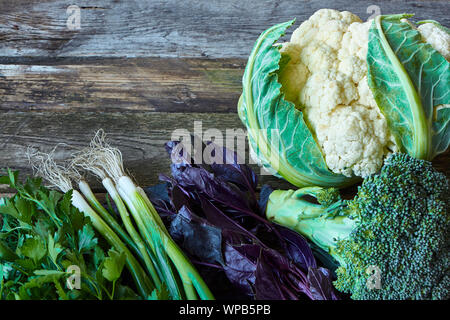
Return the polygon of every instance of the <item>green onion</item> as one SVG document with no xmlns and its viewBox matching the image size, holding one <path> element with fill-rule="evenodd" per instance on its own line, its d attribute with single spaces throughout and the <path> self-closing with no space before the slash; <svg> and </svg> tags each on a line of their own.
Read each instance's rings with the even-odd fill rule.
<svg viewBox="0 0 450 320">
<path fill-rule="evenodd" d="M 138 233 L 135 229 L 130 218 L 128 211 L 118 193 L 113 182 L 110 178 L 106 178 L 101 182 L 114 202 L 118 210 L 127 231 L 130 235 L 137 247 L 154 282 L 156 287 L 159 289 L 161 288 L 161 281 L 158 275 L 152 260 L 147 252 L 145 244 Z"/>
<path fill-rule="evenodd" d="M 114 248 L 120 252 L 124 252 L 126 256 L 127 266 L 136 284 L 141 295 L 148 297 L 155 287 L 151 282 L 138 262 L 117 235 L 89 205 L 83 197 L 77 190 L 72 190 L 72 204 L 83 213 L 90 218 L 94 227 Z"/>
<path fill-rule="evenodd" d="M 82 193 L 87 201 L 90 205 L 105 221 L 121 238 L 133 251 L 136 254 L 143 259 L 142 252 L 138 249 L 137 245 L 123 229 L 118 223 L 115 218 L 111 216 L 107 210 L 102 206 L 92 191 L 90 187 L 86 181 L 80 180 L 78 184 L 80 192 Z"/>
<path fill-rule="evenodd" d="M 160 226 L 155 216 L 159 216 L 149 200 L 145 200 L 141 193 L 129 177 L 125 176 L 122 176 L 117 183 L 120 190 L 127 195 L 127 199 L 130 207 L 136 209 L 135 215 L 141 217 L 141 221 L 143 221 L 148 233 L 152 234 L 156 234 L 161 238 L 167 253 L 179 272 L 183 285 L 186 296 L 189 299 L 197 299 L 196 291 L 192 279 L 195 278 L 201 291 L 203 296 L 207 299 L 214 299 L 212 294 L 195 268 L 184 254 L 175 243 L 168 233 L 164 225 Z"/>
<path fill-rule="evenodd" d="M 130 236 L 129 240 L 134 243 L 150 274 L 155 285 L 158 289 L 165 285 L 172 299 L 215 299 L 200 275 L 192 264 L 172 239 L 161 218 L 146 195 L 143 189 L 136 185 L 124 172 L 121 151 L 110 146 L 105 141 L 105 133 L 100 129 L 95 135 L 89 147 L 77 153 L 72 162 L 72 164 L 92 173 L 102 180 L 104 186 L 116 205 L 126 230 Z M 114 222 L 109 219 L 107 213 L 99 203 L 95 201 L 95 197 L 86 184 L 81 186 L 91 204 L 103 217 L 110 225 L 114 226 Z M 118 234 L 122 234 L 119 228 L 114 228 Z"/>
</svg>

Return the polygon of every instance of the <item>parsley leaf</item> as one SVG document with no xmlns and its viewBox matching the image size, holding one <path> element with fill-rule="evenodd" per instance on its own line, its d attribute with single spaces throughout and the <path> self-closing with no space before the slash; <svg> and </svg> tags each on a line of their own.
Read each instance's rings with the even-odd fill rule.
<svg viewBox="0 0 450 320">
<path fill-rule="evenodd" d="M 102 274 L 107 280 L 112 281 L 116 281 L 120 276 L 122 271 L 125 264 L 126 258 L 125 254 L 122 252 L 120 253 L 112 249 L 111 248 L 108 252 L 108 257 L 104 260 L 104 264 L 102 272 Z"/>
</svg>

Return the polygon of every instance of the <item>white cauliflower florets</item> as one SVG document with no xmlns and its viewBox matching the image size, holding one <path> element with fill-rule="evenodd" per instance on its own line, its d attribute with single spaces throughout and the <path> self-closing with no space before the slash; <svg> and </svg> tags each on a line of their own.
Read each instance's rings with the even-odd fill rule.
<svg viewBox="0 0 450 320">
<path fill-rule="evenodd" d="M 388 146 L 388 130 L 385 119 L 373 108 L 355 104 L 348 106 L 338 106 L 331 115 L 329 123 L 326 124 L 326 135 L 320 134 L 321 129 L 317 130 L 319 139 L 322 143 L 324 152 L 328 155 L 327 158 L 330 170 L 349 176 L 354 172 L 363 177 L 373 173 L 379 170 L 383 163 L 384 149 L 379 146 Z M 349 168 L 348 164 L 353 164 Z"/>
<path fill-rule="evenodd" d="M 381 113 L 368 86 L 366 57 L 368 48 L 368 36 L 372 21 L 362 22 L 359 17 L 347 11 L 341 12 L 330 9 L 321 9 L 304 22 L 293 32 L 290 42 L 283 45 L 281 52 L 288 55 L 291 59 L 279 76 L 286 99 L 300 106 L 323 151 L 327 165 L 331 171 L 349 176 L 354 175 L 364 177 L 377 172 L 381 168 L 384 158 L 391 152 L 398 151 L 393 137 L 390 133 L 385 118 Z M 423 35 L 433 45 L 433 39 L 437 39 L 438 31 L 425 24 L 420 28 L 427 31 Z"/>
<path fill-rule="evenodd" d="M 349 176 L 355 175 L 364 177 L 379 170 L 383 162 L 384 157 L 389 152 L 388 147 L 393 145 L 393 138 L 389 135 L 386 121 L 379 111 L 367 83 L 367 68 L 366 59 L 370 22 L 363 23 L 357 16 L 349 12 L 341 12 L 329 9 L 323 9 L 316 12 L 293 33 L 290 43 L 283 47 L 282 52 L 290 56 L 291 60 L 280 76 L 281 83 L 289 85 L 283 88 L 287 99 L 302 106 L 306 119 L 315 133 L 319 144 L 323 151 L 327 165 L 331 171 Z M 308 71 L 301 75 L 300 69 Z M 295 72 L 296 80 L 292 80 Z"/>
<path fill-rule="evenodd" d="M 445 59 L 450 61 L 450 35 L 439 27 L 432 23 L 426 23 L 421 25 L 417 28 L 421 35 L 423 39 L 427 42 L 437 51 L 443 56 L 445 57 Z"/>
</svg>

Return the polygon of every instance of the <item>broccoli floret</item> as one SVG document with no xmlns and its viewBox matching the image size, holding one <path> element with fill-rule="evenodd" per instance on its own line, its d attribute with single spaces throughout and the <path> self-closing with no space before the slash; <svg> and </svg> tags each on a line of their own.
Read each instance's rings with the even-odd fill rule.
<svg viewBox="0 0 450 320">
<path fill-rule="evenodd" d="M 387 158 L 380 173 L 369 177 L 364 180 L 353 200 L 343 201 L 335 197 L 335 190 L 316 188 L 319 204 L 314 204 L 301 197 L 302 192 L 274 191 L 270 196 L 267 209 L 267 216 L 279 223 L 294 229 L 302 234 L 333 256 L 340 265 L 336 271 L 337 279 L 334 283 L 337 290 L 351 294 L 352 299 L 448 299 L 450 286 L 449 253 L 450 192 L 449 183 L 445 175 L 435 170 L 430 162 L 413 158 L 405 154 L 394 154 Z M 333 203 L 319 201 L 324 198 L 327 191 L 337 200 Z M 307 194 L 312 195 L 310 187 Z"/>
<path fill-rule="evenodd" d="M 323 189 L 316 194 L 316 198 L 318 202 L 322 205 L 327 206 L 329 206 L 341 200 L 341 198 L 339 192 L 337 188 L 330 188 L 326 189 Z"/>
</svg>

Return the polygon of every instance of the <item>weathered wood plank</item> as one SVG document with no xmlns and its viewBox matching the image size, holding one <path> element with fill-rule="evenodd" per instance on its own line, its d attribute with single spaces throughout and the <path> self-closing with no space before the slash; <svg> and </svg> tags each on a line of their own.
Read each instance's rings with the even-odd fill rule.
<svg viewBox="0 0 450 320">
<path fill-rule="evenodd" d="M 222 59 L 218 60 L 196 59 L 174 59 L 152 58 L 120 59 L 49 59 L 32 59 L 21 63 L 10 60 L 8 64 L 0 64 L 0 112 L 11 111 L 41 110 L 68 111 L 73 109 L 79 112 L 90 111 L 123 111 L 127 110 L 177 112 L 236 112 L 236 106 L 241 90 L 241 80 L 245 63 L 245 59 Z"/>
<path fill-rule="evenodd" d="M 327 8 L 352 11 L 365 20 L 375 12 L 367 10 L 370 6 L 377 5 L 381 14 L 410 12 L 416 14 L 416 19 L 435 19 L 448 26 L 450 25 L 450 2 L 446 0 L 439 1 L 371 0 L 356 1 L 350 0 L 300 0 L 296 1 L 284 0 L 230 0 L 226 1 L 216 0 L 163 0 L 141 1 L 115 0 L 81 0 L 75 2 L 80 8 L 80 30 L 69 30 L 67 26 L 68 15 L 66 9 L 75 1 L 69 0 L 48 0 L 44 1 L 16 0 L 14 1 L 0 1 L 0 56 L 43 56 L 60 57 L 73 56 L 134 57 L 158 56 L 163 57 L 201 57 L 226 58 L 231 57 L 246 58 L 259 34 L 271 25 L 297 18 L 296 27 L 318 9 Z"/>
</svg>

